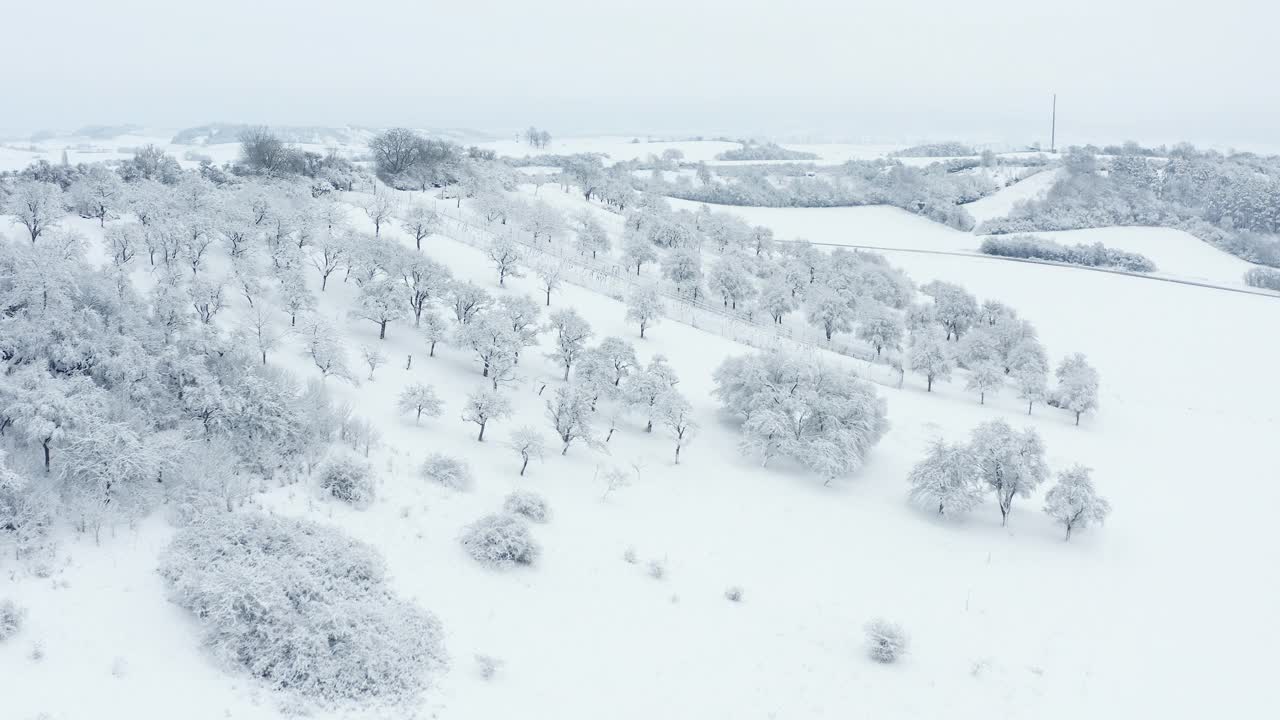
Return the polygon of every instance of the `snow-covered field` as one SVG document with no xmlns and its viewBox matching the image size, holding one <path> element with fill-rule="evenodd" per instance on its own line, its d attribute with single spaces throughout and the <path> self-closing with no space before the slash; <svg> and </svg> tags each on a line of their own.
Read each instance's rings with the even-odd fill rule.
<svg viewBox="0 0 1280 720">
<path fill-rule="evenodd" d="M 644 361 L 659 353 L 668 357 L 704 429 L 675 466 L 669 439 L 627 420 L 602 454 L 575 445 L 564 458 L 553 452 L 521 479 L 516 456 L 501 445 L 519 425 L 546 426 L 539 386 L 558 384 L 559 370 L 538 352 L 522 353 L 513 418 L 492 425 L 483 444 L 458 416 L 464 395 L 484 382 L 471 355 L 446 343 L 433 359 L 407 323 L 393 323 L 380 343 L 375 325 L 348 317 L 354 289 L 335 275 L 321 298 L 320 313 L 340 324 L 347 349 L 376 344 L 390 361 L 357 387 L 330 379 L 330 388 L 380 429 L 384 446 L 371 454 L 380 476 L 379 499 L 365 512 L 325 500 L 304 484 L 272 489 L 257 500 L 275 512 L 330 522 L 385 554 L 397 590 L 439 616 L 453 664 L 414 715 L 388 709 L 384 717 L 483 718 L 984 718 L 1269 717 L 1279 713 L 1268 660 L 1280 638 L 1280 566 L 1271 518 L 1280 497 L 1270 443 L 1280 428 L 1280 391 L 1269 379 L 1279 348 L 1280 300 L 988 258 L 895 253 L 888 256 L 919 284 L 938 277 L 1010 304 L 1035 324 L 1052 358 L 1084 351 L 1102 375 L 1101 409 L 1076 428 L 1063 412 L 1039 407 L 1031 418 L 1009 390 L 981 405 L 955 381 L 926 394 L 921 378 L 908 374 L 903 390 L 882 386 L 892 427 L 861 472 L 831 485 L 784 463 L 763 468 L 737 450 L 737 432 L 711 395 L 711 373 L 724 358 L 750 349 L 669 319 L 639 338 L 619 301 L 570 285 L 553 295 L 551 308 L 576 307 L 600 337 L 615 335 L 634 341 Z M 195 622 L 168 601 L 154 568 L 172 529 L 156 516 L 101 543 L 67 533 L 52 578 L 0 575 L 0 593 L 31 608 L 26 628 L 0 648 L 0 718 L 109 719 L 281 717 L 276 699 L 201 652 Z M 1007 530 L 991 501 L 963 521 L 943 521 L 906 503 L 906 475 L 934 436 L 960 441 L 974 425 L 997 417 L 1041 432 L 1053 470 L 1083 462 L 1116 509 L 1112 520 L 1067 542 L 1040 510 L 1042 493 L 1017 501 Z M 978 239 L 892 207 L 823 209 L 725 208 L 788 239 L 913 249 L 974 250 Z M 533 529 L 545 552 L 533 568 L 499 572 L 476 566 L 457 544 L 459 530 L 523 486 L 546 495 L 554 517 Z M 1166 272 L 1226 281 L 1231 258 L 1173 230 L 1115 229 L 1055 234 L 1061 242 L 1102 242 L 1149 255 Z M 538 293 L 534 278 L 510 279 L 502 289 L 482 252 L 449 238 L 452 229 L 423 243 L 425 253 L 498 296 Z M 641 143 L 605 138 L 552 144 L 549 152 L 607 151 L 615 161 L 678 147 L 689 160 L 710 159 L 724 143 Z M 899 664 L 883 667 L 864 658 L 861 625 L 876 615 L 898 620 L 912 637 L 911 653 Z M 465 458 L 477 475 L 474 491 L 459 493 L 429 484 L 416 474 L 423 456 L 437 450 Z M 395 412 L 395 397 L 410 382 L 430 382 L 446 403 L 444 416 L 417 424 Z M 307 378 L 318 374 L 295 338 L 271 360 Z M 579 195 L 546 185 L 538 196 L 570 214 L 588 208 Z M 607 495 L 600 477 L 612 466 L 633 470 L 634 482 Z M 479 677 L 476 653 L 504 660 L 492 681 Z M 86 236 L 102 237 L 96 223 L 73 220 Z M 616 238 L 618 220 L 592 204 Z M 745 590 L 741 604 L 723 597 L 734 584 Z M 650 560 L 664 564 L 663 579 L 648 575 Z M 411 245 L 413 240 L 395 227 L 382 230 Z M 353 209 L 351 221 L 373 228 Z M 44 659 L 28 659 L 37 642 Z"/>
</svg>

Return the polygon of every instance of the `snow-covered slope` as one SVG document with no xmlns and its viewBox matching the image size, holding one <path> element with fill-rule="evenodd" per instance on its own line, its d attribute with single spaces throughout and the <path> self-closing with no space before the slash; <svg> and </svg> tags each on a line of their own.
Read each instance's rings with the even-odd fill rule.
<svg viewBox="0 0 1280 720">
<path fill-rule="evenodd" d="M 1085 351 L 1103 375 L 1102 409 L 1076 429 L 1066 415 L 1041 407 L 1032 417 L 1008 392 L 981 405 L 956 382 L 925 393 L 921 378 L 908 375 L 904 389 L 884 388 L 892 428 L 860 473 L 830 486 L 787 463 L 762 468 L 736 448 L 736 431 L 712 397 L 711 371 L 727 356 L 749 350 L 718 335 L 668 320 L 639 339 L 618 301 L 571 285 L 553 295 L 552 308 L 575 307 L 602 337 L 615 334 L 635 342 L 643 360 L 664 353 L 677 372 L 704 430 L 674 466 L 670 439 L 627 420 L 601 455 L 579 446 L 534 465 L 524 479 L 504 441 L 519 424 L 544 427 L 542 381 L 557 385 L 560 371 L 537 351 L 522 354 L 515 417 L 492 425 L 483 444 L 457 415 L 464 395 L 485 382 L 473 357 L 447 344 L 432 358 L 407 323 L 392 324 L 381 342 L 372 323 L 348 318 L 353 288 L 337 280 L 321 296 L 320 312 L 339 323 L 353 362 L 361 344 L 381 347 L 390 362 L 357 387 L 330 379 L 331 388 L 381 431 L 379 500 L 363 512 L 322 500 L 305 484 L 271 489 L 258 502 L 276 512 L 329 522 L 385 553 L 397 589 L 440 616 L 454 665 L 418 709 L 418 718 L 703 718 L 1269 716 L 1269 657 L 1280 631 L 1272 606 L 1280 591 L 1270 520 L 1280 489 L 1269 477 L 1280 392 L 1266 382 L 1278 348 L 1274 333 L 1258 332 L 1280 320 L 1280 302 L 1267 298 L 990 259 L 895 253 L 890 257 L 920 283 L 936 277 L 962 283 L 980 297 L 1006 301 L 1035 323 L 1052 357 Z M 155 517 L 135 529 L 122 528 L 99 548 L 83 536 L 64 539 L 61 569 L 50 579 L 0 576 L 0 591 L 32 609 L 27 628 L 0 648 L 4 718 L 276 718 L 277 700 L 200 652 L 196 625 L 166 601 L 153 568 L 171 529 Z M 1077 461 L 1093 467 L 1100 490 L 1116 508 L 1112 520 L 1067 542 L 1039 509 L 1040 496 L 1017 500 L 1008 530 L 991 502 L 963 521 L 942 521 L 907 504 L 904 477 L 935 435 L 957 441 L 979 422 L 999 417 L 1042 433 L 1055 471 Z M 780 237 L 896 247 L 971 248 L 976 239 L 888 207 L 828 210 L 742 209 L 749 221 L 771 225 Z M 521 486 L 546 495 L 554 518 L 534 531 L 545 552 L 535 567 L 497 573 L 474 564 L 457 545 L 458 531 Z M 537 294 L 533 278 L 509 279 L 503 289 L 480 250 L 434 235 L 423 251 L 497 295 Z M 861 625 L 876 615 L 900 621 L 913 639 L 908 660 L 886 668 L 864 658 Z M 428 484 L 415 471 L 423 456 L 437 450 L 465 458 L 478 476 L 473 492 L 459 493 Z M 430 382 L 445 401 L 445 415 L 418 424 L 394 411 L 395 397 L 408 382 Z M 295 338 L 270 360 L 307 378 L 317 374 Z M 613 465 L 632 470 L 633 483 L 607 496 L 600 476 Z M 545 186 L 539 194 L 569 212 L 586 207 L 579 196 Z M 505 662 L 491 682 L 478 676 L 474 654 L 497 656 Z M 731 584 L 745 589 L 741 604 L 724 599 Z M 650 560 L 665 565 L 662 580 L 648 575 Z M 101 236 L 93 223 L 74 221 L 87 235 Z M 34 643 L 43 644 L 44 660 L 28 659 Z M 383 231 L 411 244 L 396 227 Z M 622 558 L 634 546 L 638 564 Z"/>
</svg>

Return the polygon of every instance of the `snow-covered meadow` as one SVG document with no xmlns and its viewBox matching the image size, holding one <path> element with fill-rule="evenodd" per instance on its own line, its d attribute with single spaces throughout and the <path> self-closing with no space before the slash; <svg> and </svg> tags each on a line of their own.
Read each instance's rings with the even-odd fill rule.
<svg viewBox="0 0 1280 720">
<path fill-rule="evenodd" d="M 888 407 L 889 430 L 857 471 L 830 483 L 785 458 L 765 466 L 739 449 L 739 429 L 713 395 L 713 372 L 726 358 L 758 351 L 725 337 L 725 325 L 663 320 L 640 336 L 622 300 L 569 281 L 555 289 L 544 312 L 573 307 L 600 339 L 615 336 L 634 343 L 641 365 L 665 355 L 702 429 L 675 462 L 673 438 L 634 415 L 623 418 L 603 451 L 575 444 L 562 456 L 556 443 L 521 476 L 519 455 L 505 445 L 524 424 L 551 432 L 544 404 L 562 383 L 549 331 L 523 353 L 507 393 L 514 412 L 488 426 L 483 443 L 460 415 L 468 394 L 489 384 L 472 352 L 445 340 L 432 357 L 411 319 L 391 322 L 382 341 L 376 324 L 352 316 L 358 288 L 338 269 L 321 292 L 318 272 L 306 267 L 307 285 L 350 358 L 356 382 L 327 379 L 326 388 L 376 428 L 381 443 L 370 451 L 378 497 L 364 510 L 324 498 L 309 478 L 256 493 L 250 504 L 280 515 L 315 520 L 374 546 L 386 559 L 393 589 L 439 618 L 451 663 L 414 706 L 370 709 L 380 717 L 704 718 L 1265 716 L 1280 709 L 1268 695 L 1269 655 L 1280 634 L 1273 608 L 1280 589 L 1270 511 L 1280 499 L 1268 442 L 1277 431 L 1280 394 L 1268 377 L 1277 356 L 1280 299 L 994 258 L 888 251 L 885 256 L 920 285 L 937 279 L 961 284 L 980 299 L 1005 301 L 1035 325 L 1051 359 L 1084 351 L 1103 378 L 1099 408 L 1075 426 L 1070 412 L 1040 405 L 1031 416 L 1009 386 L 981 405 L 959 376 L 926 392 L 924 379 L 909 371 L 898 388 L 882 367 L 810 346 L 805 355 L 873 378 Z M 0 593 L 29 609 L 22 630 L 0 645 L 0 714 L 7 718 L 275 718 L 281 699 L 203 650 L 197 621 L 168 599 L 156 566 L 175 530 L 161 511 L 95 538 L 63 527 L 53 571 L 43 578 L 7 561 Z M 935 438 L 962 442 L 976 425 L 996 418 L 1041 434 L 1053 472 L 1084 463 L 1115 510 L 1111 519 L 1063 541 L 1062 529 L 1040 511 L 1050 482 L 1016 502 L 1007 528 L 991 498 L 965 518 L 943 518 L 907 502 L 907 476 Z M 727 209 L 785 241 L 976 253 L 978 238 L 891 207 Z M 447 216 L 421 252 L 494 296 L 545 299 L 536 273 L 500 279 L 484 249 L 480 203 L 384 189 L 400 219 L 418 202 Z M 542 554 L 532 566 L 497 571 L 474 563 L 457 540 L 466 525 L 501 508 L 506 495 L 532 489 L 549 501 L 550 521 L 531 527 Z M 1112 228 L 1061 233 L 1062 242 L 1103 242 L 1149 255 L 1167 274 L 1237 284 L 1244 263 L 1177 231 Z M 590 212 L 620 245 L 623 218 L 554 184 L 518 187 L 512 195 L 544 201 L 568 217 Z M 911 642 L 905 658 L 888 666 L 867 659 L 862 626 L 880 616 L 902 625 Z M 573 152 L 608 151 L 614 161 L 675 146 L 694 162 L 724 150 L 713 143 L 651 144 L 604 138 L 573 144 Z M 475 486 L 460 492 L 426 481 L 418 469 L 436 451 L 468 462 Z M 320 376 L 299 332 L 272 351 L 268 363 L 308 379 Z M 413 382 L 432 385 L 445 410 L 420 421 L 396 408 L 401 391 Z M 72 217 L 62 222 L 84 234 L 99 265 L 110 256 L 98 221 Z M 347 223 L 371 234 L 366 192 L 341 193 Z M 233 292 L 216 324 L 229 333 L 250 314 L 245 298 Z M 1000 215 L 995 198 L 1041 191 L 1044 172 L 979 202 Z M 228 278 L 233 266 L 219 245 L 201 272 Z M 396 220 L 379 233 L 410 249 L 415 243 Z M 360 348 L 377 348 L 386 359 L 368 378 Z M 155 284 L 144 252 L 132 271 L 139 287 Z M 0 231 L 11 243 L 26 242 L 24 229 L 6 217 Z M 500 660 L 488 678 L 478 655 Z M 344 711 L 317 710 L 316 717 L 345 717 Z"/>
</svg>

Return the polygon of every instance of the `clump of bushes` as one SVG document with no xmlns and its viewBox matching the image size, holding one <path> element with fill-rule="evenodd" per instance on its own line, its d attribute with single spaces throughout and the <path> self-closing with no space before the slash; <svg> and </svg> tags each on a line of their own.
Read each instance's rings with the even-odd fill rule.
<svg viewBox="0 0 1280 720">
<path fill-rule="evenodd" d="M 394 596 L 388 588 L 383 558 L 370 546 L 319 524 L 252 513 L 234 513 L 213 516 L 179 531 L 161 559 L 159 570 L 174 602 L 193 613 L 203 625 L 205 643 L 215 655 L 277 689 L 315 701 L 329 702 L 380 699 L 400 700 L 415 696 L 445 663 L 440 624 L 431 614 Z"/>
<path fill-rule="evenodd" d="M 732 586 L 726 589 L 725 594 L 726 599 L 732 602 L 741 602 L 744 594 L 743 588 L 739 586 Z"/>
<path fill-rule="evenodd" d="M 473 478 L 469 465 L 463 461 L 441 453 L 433 453 L 426 458 L 421 469 L 424 478 L 456 490 L 467 490 L 473 485 Z"/>
<path fill-rule="evenodd" d="M 349 456 L 340 456 L 329 461 L 320 471 L 320 487 L 334 498 L 357 507 L 367 507 L 375 498 L 375 489 L 370 464 Z"/>
<path fill-rule="evenodd" d="M 914 145 L 892 153 L 895 157 L 953 157 L 978 155 L 977 151 L 972 147 L 957 141 L 947 141 L 949 142 L 930 143 Z"/>
<path fill-rule="evenodd" d="M 869 657 L 875 661 L 888 664 L 896 662 L 907 651 L 907 638 L 901 627 L 896 624 L 881 618 L 877 618 L 867 623 L 864 628 L 866 635 L 866 646 Z"/>
<path fill-rule="evenodd" d="M 493 514 L 481 518 L 464 529 L 460 542 L 471 557 L 484 565 L 497 568 L 508 568 L 517 565 L 533 565 L 540 553 L 540 547 L 532 537 L 528 525 L 518 517 L 507 514 Z"/>
<path fill-rule="evenodd" d="M 506 513 L 525 517 L 534 523 L 545 523 L 550 517 L 550 511 L 546 501 L 541 495 L 530 491 L 522 490 L 516 490 L 505 498 L 503 508 Z"/>
<path fill-rule="evenodd" d="M 26 618 L 26 609 L 17 605 L 11 600 L 0 601 L 0 642 L 4 642 L 15 635 L 21 628 Z"/>
<path fill-rule="evenodd" d="M 716 156 L 716 160 L 727 161 L 780 161 L 815 160 L 819 157 L 813 153 L 788 149 L 771 142 L 759 143 L 749 140 L 743 142 L 742 147 L 722 152 Z"/>
<path fill-rule="evenodd" d="M 1273 290 L 1280 291 L 1280 271 L 1268 268 L 1253 268 L 1245 273 L 1244 278 L 1245 282 L 1248 286 Z"/>
<path fill-rule="evenodd" d="M 1092 267 L 1114 268 L 1135 272 L 1154 272 L 1157 268 L 1153 261 L 1140 254 L 1107 247 L 1098 242 L 1091 245 L 1079 244 L 1068 246 L 1051 240 L 1030 235 L 989 236 L 982 241 L 980 251 L 984 254 L 1006 257 L 1036 259 Z"/>
</svg>

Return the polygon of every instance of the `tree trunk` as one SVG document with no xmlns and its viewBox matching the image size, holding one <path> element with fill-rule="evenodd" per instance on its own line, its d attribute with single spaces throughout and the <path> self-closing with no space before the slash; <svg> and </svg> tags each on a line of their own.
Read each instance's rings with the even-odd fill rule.
<svg viewBox="0 0 1280 720">
<path fill-rule="evenodd" d="M 50 472 L 51 460 L 51 448 L 50 446 L 51 438 L 47 438 L 42 441 L 42 443 L 44 458 L 44 464 L 46 473 Z"/>
<path fill-rule="evenodd" d="M 933 379 L 930 375 L 928 378 L 927 376 L 927 392 L 931 392 L 932 385 Z"/>
<path fill-rule="evenodd" d="M 1028 401 L 1028 409 L 1027 414 L 1030 416 L 1032 412 L 1032 401 Z"/>
<path fill-rule="evenodd" d="M 569 378 L 570 368 L 570 365 L 566 363 L 565 371 L 564 374 L 563 378 L 566 382 Z"/>
<path fill-rule="evenodd" d="M 322 292 L 326 291 L 327 283 L 327 279 L 329 275 L 328 273 L 322 273 Z"/>
<path fill-rule="evenodd" d="M 380 331 L 379 340 L 385 340 L 386 326 L 387 328 L 388 321 L 384 320 L 380 322 Z"/>
<path fill-rule="evenodd" d="M 430 345 L 429 356 L 430 357 L 434 357 L 434 350 L 436 345 L 436 341 L 432 341 Z"/>
<path fill-rule="evenodd" d="M 1078 426 L 1080 421 L 1081 414 L 1080 412 L 1076 412 L 1075 417 L 1075 425 Z"/>
<path fill-rule="evenodd" d="M 483 442 L 485 429 L 487 424 L 487 421 L 480 423 L 480 428 L 478 437 L 478 441 Z"/>
<path fill-rule="evenodd" d="M 548 288 L 546 291 L 546 306 L 550 306 L 551 293 L 551 289 Z"/>
<path fill-rule="evenodd" d="M 522 466 L 520 472 L 520 476 L 523 477 L 527 468 L 529 462 L 529 458 L 526 454 L 523 459 Z"/>
</svg>

